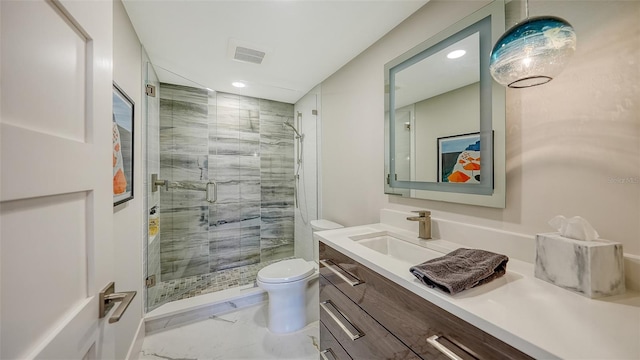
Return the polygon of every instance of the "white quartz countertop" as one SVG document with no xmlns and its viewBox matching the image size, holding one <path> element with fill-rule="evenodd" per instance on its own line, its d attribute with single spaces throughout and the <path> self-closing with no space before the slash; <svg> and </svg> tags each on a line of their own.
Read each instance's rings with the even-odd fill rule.
<svg viewBox="0 0 640 360">
<path fill-rule="evenodd" d="M 640 359 L 640 293 L 629 291 L 623 295 L 598 299 L 588 298 L 535 278 L 533 264 L 511 258 L 507 265 L 507 274 L 487 284 L 451 296 L 440 290 L 426 287 L 408 271 L 411 264 L 385 255 L 363 246 L 349 238 L 355 235 L 386 231 L 420 245 L 443 254 L 463 246 L 443 240 L 419 240 L 414 233 L 385 224 L 380 223 L 318 232 L 314 234 L 316 238 L 416 294 L 529 355 L 538 359 Z"/>
</svg>

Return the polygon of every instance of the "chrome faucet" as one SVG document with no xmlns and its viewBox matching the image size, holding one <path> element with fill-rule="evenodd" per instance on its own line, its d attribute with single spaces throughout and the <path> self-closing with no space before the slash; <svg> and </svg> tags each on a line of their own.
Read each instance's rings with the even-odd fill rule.
<svg viewBox="0 0 640 360">
<path fill-rule="evenodd" d="M 431 239 L 431 212 L 426 210 L 420 210 L 418 211 L 411 211 L 419 214 L 419 216 L 407 217 L 407 220 L 412 221 L 419 221 L 419 238 L 426 239 Z"/>
</svg>

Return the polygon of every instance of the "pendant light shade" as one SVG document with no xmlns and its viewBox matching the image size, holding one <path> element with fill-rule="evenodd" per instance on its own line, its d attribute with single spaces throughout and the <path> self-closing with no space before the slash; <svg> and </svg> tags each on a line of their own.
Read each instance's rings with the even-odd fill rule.
<svg viewBox="0 0 640 360">
<path fill-rule="evenodd" d="M 561 72 L 576 49 L 576 35 L 572 26 L 562 18 L 550 16 L 530 17 L 513 27 L 501 36 L 493 48 L 490 59 L 490 72 L 493 78 L 500 84 L 513 88 L 522 88 L 545 84 L 550 81 Z"/>
</svg>

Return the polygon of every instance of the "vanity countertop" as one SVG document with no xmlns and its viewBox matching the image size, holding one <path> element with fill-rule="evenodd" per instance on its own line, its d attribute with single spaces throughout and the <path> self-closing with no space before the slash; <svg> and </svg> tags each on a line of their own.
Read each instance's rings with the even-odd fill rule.
<svg viewBox="0 0 640 360">
<path fill-rule="evenodd" d="M 424 285 L 411 274 L 407 263 L 390 257 L 363 246 L 352 240 L 351 236 L 384 231 L 395 234 L 443 254 L 463 246 L 443 240 L 424 240 L 416 238 L 416 234 L 390 225 L 380 223 L 318 232 L 313 235 L 323 242 L 425 299 L 531 356 L 540 359 L 640 359 L 640 293 L 632 291 L 622 295 L 597 299 L 588 298 L 535 278 L 533 264 L 511 258 L 508 263 L 506 275 L 487 284 L 467 290 L 452 296 Z"/>
</svg>

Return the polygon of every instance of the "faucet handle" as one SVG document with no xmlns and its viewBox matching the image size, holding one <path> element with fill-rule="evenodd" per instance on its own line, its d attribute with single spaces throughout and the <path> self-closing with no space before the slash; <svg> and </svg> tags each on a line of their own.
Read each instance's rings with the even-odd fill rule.
<svg viewBox="0 0 640 360">
<path fill-rule="evenodd" d="M 413 211 L 411 212 L 418 213 L 420 217 L 429 217 L 431 214 L 432 213 L 428 210 L 416 210 L 418 211 Z"/>
</svg>

